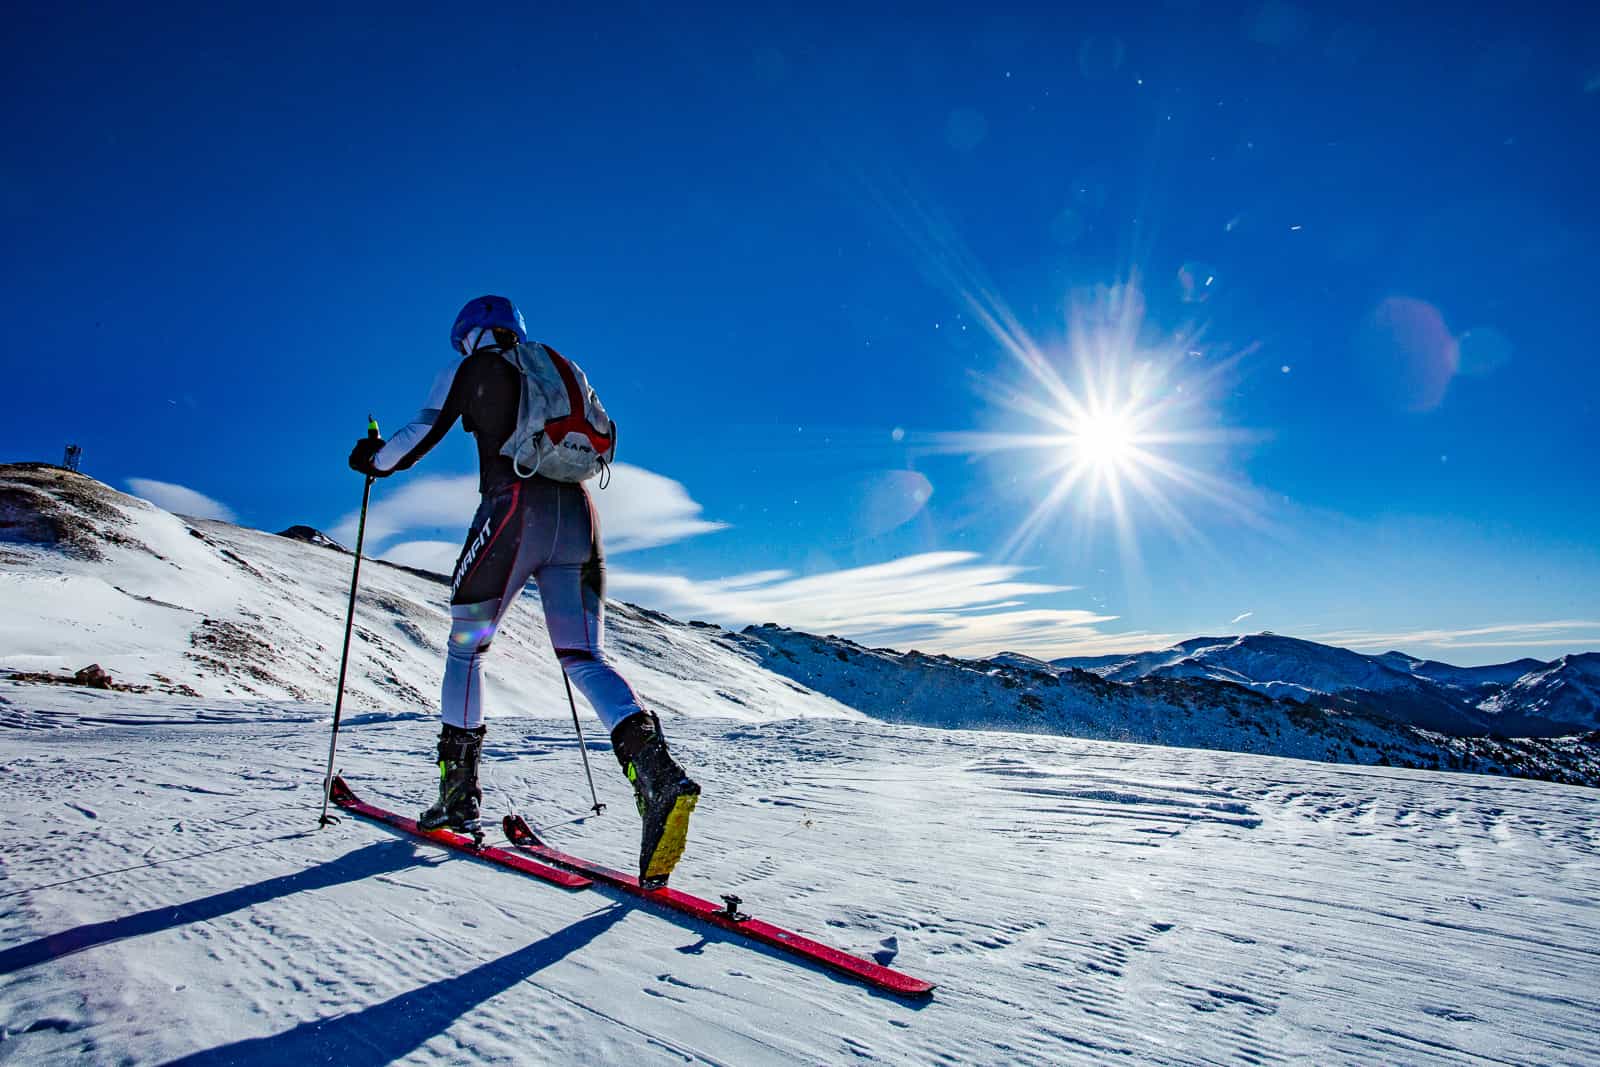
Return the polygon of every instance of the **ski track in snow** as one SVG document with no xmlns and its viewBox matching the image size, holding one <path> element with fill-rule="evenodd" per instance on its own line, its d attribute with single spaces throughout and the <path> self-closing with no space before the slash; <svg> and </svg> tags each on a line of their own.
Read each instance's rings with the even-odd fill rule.
<svg viewBox="0 0 1600 1067">
<path fill-rule="evenodd" d="M 567 892 L 352 819 L 315 831 L 327 722 L 307 708 L 100 693 L 0 683 L 13 722 L 49 721 L 81 728 L 0 731 L 13 826 L 0 848 L 0 1054 L 8 1062 L 265 1063 L 505 1062 L 764 1063 L 1579 1063 L 1600 1061 L 1600 793 L 1542 783 L 1013 734 L 931 730 L 834 719 L 673 721 L 674 742 L 707 789 L 676 885 L 704 896 L 737 891 L 754 914 L 939 983 L 930 1002 L 901 1002 L 603 888 Z M 576 743 L 562 719 L 493 719 L 483 763 L 488 815 L 516 806 L 563 848 L 626 868 L 636 850 L 637 818 L 605 744 L 590 745 L 606 814 L 588 818 Z M 431 721 L 375 714 L 348 725 L 338 763 L 361 794 L 402 812 L 420 808 L 430 786 Z"/>
</svg>

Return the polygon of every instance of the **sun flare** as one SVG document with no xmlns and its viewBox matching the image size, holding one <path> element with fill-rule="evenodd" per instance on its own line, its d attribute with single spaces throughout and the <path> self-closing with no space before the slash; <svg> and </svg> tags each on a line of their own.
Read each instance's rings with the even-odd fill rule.
<svg viewBox="0 0 1600 1067">
<path fill-rule="evenodd" d="M 1014 555 L 1052 529 L 1063 515 L 1075 518 L 1083 530 L 1109 518 L 1127 555 L 1137 554 L 1136 520 L 1153 519 L 1175 536 L 1185 538 L 1198 535 L 1183 506 L 1197 501 L 1248 521 L 1254 519 L 1244 491 L 1205 468 L 1219 445 L 1242 434 L 1220 428 L 1213 405 L 1219 382 L 1239 357 L 1204 360 L 1194 335 L 1179 334 L 1151 341 L 1142 321 L 1143 301 L 1132 284 L 1098 290 L 1092 299 L 1074 307 L 1065 346 L 1057 352 L 1039 347 L 1007 314 L 984 315 L 991 333 L 1028 374 L 1021 383 L 980 385 L 993 404 L 992 417 L 1009 429 L 1004 432 L 972 432 L 940 435 L 938 448 L 975 456 L 1012 457 L 1004 467 L 1008 480 L 1026 490 L 1036 486 L 1032 504 L 1002 553 Z"/>
<path fill-rule="evenodd" d="M 1069 450 L 1075 460 L 1085 462 L 1101 470 L 1115 470 L 1134 456 L 1135 438 L 1132 422 L 1125 412 L 1112 411 L 1090 415 L 1080 420 L 1074 432 L 1069 435 Z"/>
</svg>

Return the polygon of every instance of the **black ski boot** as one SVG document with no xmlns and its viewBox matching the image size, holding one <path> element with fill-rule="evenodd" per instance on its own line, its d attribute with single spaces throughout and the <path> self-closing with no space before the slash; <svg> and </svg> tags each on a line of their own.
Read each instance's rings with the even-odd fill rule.
<svg viewBox="0 0 1600 1067">
<path fill-rule="evenodd" d="M 425 830 L 447 828 L 470 834 L 481 843 L 483 836 L 480 821 L 480 804 L 482 796 L 478 781 L 478 768 L 485 727 L 468 730 L 449 724 L 443 724 L 438 743 L 438 762 L 440 770 L 440 788 L 438 800 L 418 817 L 418 827 Z"/>
<path fill-rule="evenodd" d="M 659 720 L 653 712 L 646 711 L 631 716 L 618 725 L 612 733 L 612 741 L 617 758 L 634 789 L 637 806 L 643 822 L 640 859 L 640 882 L 646 888 L 658 888 L 665 885 L 684 850 L 689 819 L 699 798 L 700 788 L 673 759 L 661 734 Z"/>
</svg>

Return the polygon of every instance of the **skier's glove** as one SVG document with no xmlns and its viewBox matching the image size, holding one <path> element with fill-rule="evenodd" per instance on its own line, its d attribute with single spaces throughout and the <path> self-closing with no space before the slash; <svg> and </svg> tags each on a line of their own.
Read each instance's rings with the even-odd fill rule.
<svg viewBox="0 0 1600 1067">
<path fill-rule="evenodd" d="M 373 464 L 376 456 L 386 443 L 382 438 L 364 437 L 358 440 L 349 457 L 349 466 L 353 470 L 371 477 L 386 477 L 394 472 L 377 469 Z"/>
</svg>

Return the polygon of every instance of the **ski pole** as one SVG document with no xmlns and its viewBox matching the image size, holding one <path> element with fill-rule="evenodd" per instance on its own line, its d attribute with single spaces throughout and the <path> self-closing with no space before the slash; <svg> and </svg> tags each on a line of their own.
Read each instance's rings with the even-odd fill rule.
<svg viewBox="0 0 1600 1067">
<path fill-rule="evenodd" d="M 573 718 L 574 727 L 578 737 L 580 752 L 591 792 L 591 797 L 593 802 L 591 810 L 597 815 L 601 814 L 605 807 L 598 799 L 581 727 L 576 707 L 570 679 L 563 666 L 563 677 Z"/>
<path fill-rule="evenodd" d="M 374 477 L 368 474 L 365 479 L 360 513 L 353 571 L 333 717 L 328 763 L 324 783 L 324 794 L 321 814 L 319 818 L 319 829 L 337 821 L 337 817 L 328 814 L 338 734 L 342 712 L 342 705 L 357 596 L 360 568 L 362 557 L 365 525 Z M 374 440 L 380 437 L 379 425 L 369 413 L 367 437 Z"/>
</svg>

